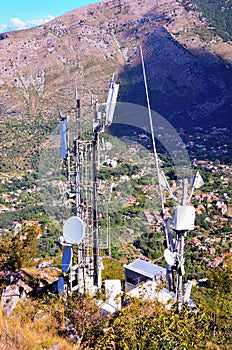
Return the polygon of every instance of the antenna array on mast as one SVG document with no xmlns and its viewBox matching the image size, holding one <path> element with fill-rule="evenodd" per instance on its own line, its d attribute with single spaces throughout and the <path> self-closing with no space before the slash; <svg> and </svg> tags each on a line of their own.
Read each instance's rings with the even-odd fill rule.
<svg viewBox="0 0 232 350">
<path fill-rule="evenodd" d="M 107 127 L 112 124 L 119 87 L 119 85 L 114 80 L 114 74 L 109 85 L 106 103 L 100 104 L 98 99 L 92 107 L 93 118 L 92 127 L 92 131 L 91 136 L 81 135 L 81 116 L 80 101 L 78 97 L 76 80 L 75 84 L 76 110 L 76 135 L 73 141 L 73 146 L 69 146 L 67 119 L 60 114 L 61 126 L 61 156 L 67 171 L 68 190 L 67 191 L 67 204 L 75 215 L 67 219 L 63 228 L 63 237 L 60 238 L 60 243 L 66 247 L 63 254 L 62 263 L 62 269 L 63 273 L 70 274 L 66 276 L 66 282 L 72 291 L 77 289 L 82 295 L 86 291 L 92 293 L 101 287 L 101 259 L 99 255 L 99 234 L 98 211 L 98 190 L 97 171 L 99 154 L 99 134 Z M 59 287 L 60 293 L 63 289 L 63 279 L 59 278 Z"/>
<path fill-rule="evenodd" d="M 174 195 L 163 172 L 159 166 L 158 157 L 156 147 L 153 122 L 151 113 L 145 67 L 142 49 L 140 46 L 140 51 L 144 81 L 147 103 L 152 139 L 154 157 L 158 179 L 158 183 L 161 206 L 162 214 L 164 222 L 164 227 L 166 238 L 166 248 L 164 251 L 164 257 L 166 261 L 166 266 L 168 286 L 170 292 L 176 292 L 176 300 L 180 309 L 183 302 L 190 299 L 191 284 L 189 283 L 183 298 L 182 289 L 182 278 L 184 274 L 184 237 L 186 236 L 187 232 L 194 229 L 195 214 L 195 210 L 193 206 L 189 204 L 193 194 L 194 189 L 203 185 L 203 181 L 198 171 L 194 178 L 190 195 L 188 198 L 188 180 L 183 178 L 182 185 L 182 198 L 180 199 Z M 173 228 L 171 226 L 171 219 L 166 215 L 164 205 L 164 188 L 169 194 L 169 196 L 176 200 L 177 204 L 175 208 L 175 216 Z M 176 282 L 175 284 L 174 274 L 176 274 Z"/>
</svg>

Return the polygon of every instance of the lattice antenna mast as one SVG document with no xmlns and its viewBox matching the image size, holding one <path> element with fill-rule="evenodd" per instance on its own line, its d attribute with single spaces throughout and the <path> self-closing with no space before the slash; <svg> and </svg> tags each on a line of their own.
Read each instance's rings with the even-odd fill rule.
<svg viewBox="0 0 232 350">
<path fill-rule="evenodd" d="M 79 169 L 80 165 L 80 160 L 82 149 L 80 142 L 80 132 L 81 134 L 80 127 L 80 117 L 81 119 L 80 112 L 80 100 L 78 97 L 76 78 L 75 81 L 75 87 L 76 107 L 76 138 L 74 142 L 75 158 L 75 178 L 76 198 L 76 215 L 81 218 L 81 203 L 80 186 L 81 188 L 80 171 Z"/>
<path fill-rule="evenodd" d="M 63 237 L 60 237 L 60 243 L 66 246 L 62 260 L 62 272 L 70 271 L 69 285 L 71 290 L 77 289 L 82 294 L 86 291 L 91 293 L 96 289 L 101 287 L 100 260 L 99 253 L 98 211 L 97 204 L 98 200 L 97 183 L 97 170 L 99 135 L 105 128 L 111 125 L 113 119 L 118 92 L 119 88 L 119 84 L 115 83 L 113 75 L 109 88 L 106 103 L 100 104 L 97 100 L 93 108 L 94 114 L 93 118 L 92 139 L 82 140 L 81 135 L 81 126 L 80 103 L 78 96 L 76 82 L 75 80 L 76 106 L 76 136 L 73 145 L 73 151 L 70 153 L 67 143 L 67 118 L 60 115 L 61 123 L 61 152 L 64 163 L 68 168 L 68 179 L 71 187 L 67 195 L 72 202 L 75 197 L 75 216 L 70 217 L 65 223 L 63 229 Z M 72 265 L 73 252 L 74 248 L 77 252 L 76 265 Z M 62 275 L 59 281 L 60 286 L 59 289 L 61 291 L 64 281 Z M 90 167 L 91 164 L 91 177 L 88 176 Z M 70 157 L 72 161 L 70 170 Z M 73 280 L 73 272 L 76 276 Z M 90 163 L 86 162 L 87 159 Z"/>
<path fill-rule="evenodd" d="M 81 200 L 81 190 L 83 186 L 83 177 L 81 173 L 83 172 L 83 147 L 80 141 L 81 131 L 81 126 L 80 122 L 81 118 L 81 107 L 80 100 L 78 96 L 77 83 L 75 78 L 75 87 L 76 109 L 76 138 L 74 142 L 75 158 L 75 178 L 76 200 L 76 216 L 81 219 L 83 215 L 82 211 Z M 84 292 L 84 278 L 86 261 L 85 258 L 85 254 L 84 243 L 82 242 L 76 246 L 77 251 L 77 264 L 78 262 L 77 276 L 78 290 L 82 295 Z"/>
</svg>

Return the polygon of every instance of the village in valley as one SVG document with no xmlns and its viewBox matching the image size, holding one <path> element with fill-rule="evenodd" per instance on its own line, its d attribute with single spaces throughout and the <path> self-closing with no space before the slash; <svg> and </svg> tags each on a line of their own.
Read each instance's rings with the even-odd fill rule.
<svg viewBox="0 0 232 350">
<path fill-rule="evenodd" d="M 95 349 L 100 350 L 122 350 L 231 349 L 232 339 L 232 123 L 231 115 L 232 35 L 232 0 L 106 0 L 76 8 L 67 7 L 67 12 L 30 28 L 32 22 L 26 30 L 5 30 L 0 35 L 1 56 L 0 103 L 0 152 L 0 349 L 61 350 Z M 19 29 L 24 22 L 18 18 L 11 18 L 8 25 L 18 22 Z"/>
<path fill-rule="evenodd" d="M 99 191 L 104 191 L 110 179 L 113 190 L 111 198 L 112 205 L 118 206 L 123 197 L 124 209 L 117 214 L 122 217 L 117 219 L 117 215 L 113 215 L 111 219 L 111 236 L 113 257 L 121 258 L 123 262 L 129 262 L 140 255 L 152 261 L 159 259 L 162 264 L 162 251 L 160 245 L 163 239 L 163 219 L 157 206 L 157 190 L 153 180 L 154 176 L 153 154 L 149 152 L 144 152 L 144 146 L 149 145 L 149 138 L 144 134 L 140 134 L 135 137 L 126 137 L 127 141 L 140 140 L 142 144 L 130 145 L 130 150 L 124 160 L 116 161 L 114 168 L 103 164 L 99 175 L 100 179 Z M 215 267 L 223 263 L 227 255 L 232 252 L 232 236 L 231 232 L 232 222 L 231 195 L 231 180 L 232 166 L 221 162 L 203 159 L 199 159 L 194 150 L 200 149 L 207 153 L 206 148 L 200 144 L 201 137 L 197 137 L 195 142 L 191 134 L 186 147 L 191 156 L 193 173 L 200 170 L 204 183 L 201 188 L 195 190 L 192 200 L 192 204 L 195 208 L 196 217 L 195 228 L 186 238 L 187 259 L 196 259 L 195 273 L 200 268 L 199 276 L 203 277 L 203 271 L 210 267 Z M 18 235 L 27 227 L 37 227 L 37 238 L 40 258 L 52 257 L 59 248 L 57 240 L 61 230 L 56 226 L 57 218 L 46 218 L 43 208 L 44 203 L 40 195 L 41 188 L 38 177 L 34 171 L 28 170 L 24 175 L 1 173 L 0 214 L 3 219 L 0 228 L 2 238 L 8 235 Z M 146 250 L 140 240 L 148 232 L 153 235 L 154 252 L 150 256 L 146 256 Z M 169 168 L 165 168 L 165 161 L 160 160 L 169 180 L 173 194 L 179 186 Z M 174 202 L 167 196 L 166 215 L 172 217 Z M 133 190 L 128 193 L 124 193 L 124 185 L 131 182 Z M 197 278 L 198 274 L 188 271 L 188 276 Z M 114 246 L 115 241 L 120 242 L 120 246 Z M 159 241 L 159 249 L 155 247 Z M 117 254 L 117 250 L 121 250 L 121 254 Z M 35 255 L 35 261 L 40 260 Z"/>
</svg>

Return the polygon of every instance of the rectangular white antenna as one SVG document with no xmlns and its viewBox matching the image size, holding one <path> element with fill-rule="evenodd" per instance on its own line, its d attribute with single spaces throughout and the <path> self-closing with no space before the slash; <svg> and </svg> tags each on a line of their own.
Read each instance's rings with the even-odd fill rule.
<svg viewBox="0 0 232 350">
<path fill-rule="evenodd" d="M 184 299 L 184 303 L 189 303 L 190 299 L 191 291 L 193 282 L 189 280 L 188 281 L 185 285 Z"/>
<path fill-rule="evenodd" d="M 114 82 L 114 75 L 113 75 L 109 88 L 106 103 L 106 126 L 107 126 L 111 125 L 113 118 L 116 105 L 119 87 L 119 84 Z"/>
<path fill-rule="evenodd" d="M 195 213 L 195 208 L 192 206 L 185 205 L 181 206 L 177 206 L 175 209 L 175 211 L 174 226 L 175 230 L 180 231 L 189 231 L 194 229 Z"/>
</svg>

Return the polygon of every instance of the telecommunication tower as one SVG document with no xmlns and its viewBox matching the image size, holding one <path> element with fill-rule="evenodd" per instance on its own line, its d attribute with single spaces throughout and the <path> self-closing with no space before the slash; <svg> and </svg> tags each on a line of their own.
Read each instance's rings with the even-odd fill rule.
<svg viewBox="0 0 232 350">
<path fill-rule="evenodd" d="M 92 115 L 92 130 L 85 133 L 81 133 L 81 109 L 80 100 L 76 91 L 76 118 L 75 127 L 76 129 L 75 138 L 70 145 L 68 125 L 68 118 L 60 114 L 61 132 L 61 157 L 66 170 L 67 186 L 67 205 L 73 210 L 73 216 L 69 217 L 64 224 L 63 229 L 63 236 L 60 237 L 60 243 L 65 247 L 62 260 L 62 271 L 65 275 L 68 284 L 71 290 L 77 290 L 82 294 L 87 291 L 92 294 L 101 287 L 101 258 L 99 254 L 100 241 L 99 236 L 98 207 L 98 188 L 97 171 L 99 155 L 99 134 L 112 124 L 119 88 L 119 84 L 115 82 L 113 74 L 109 87 L 107 97 L 105 103 L 101 103 L 97 100 L 93 103 L 91 111 Z M 58 290 L 62 291 L 64 287 L 64 278 L 62 275 L 58 282 Z"/>
</svg>

